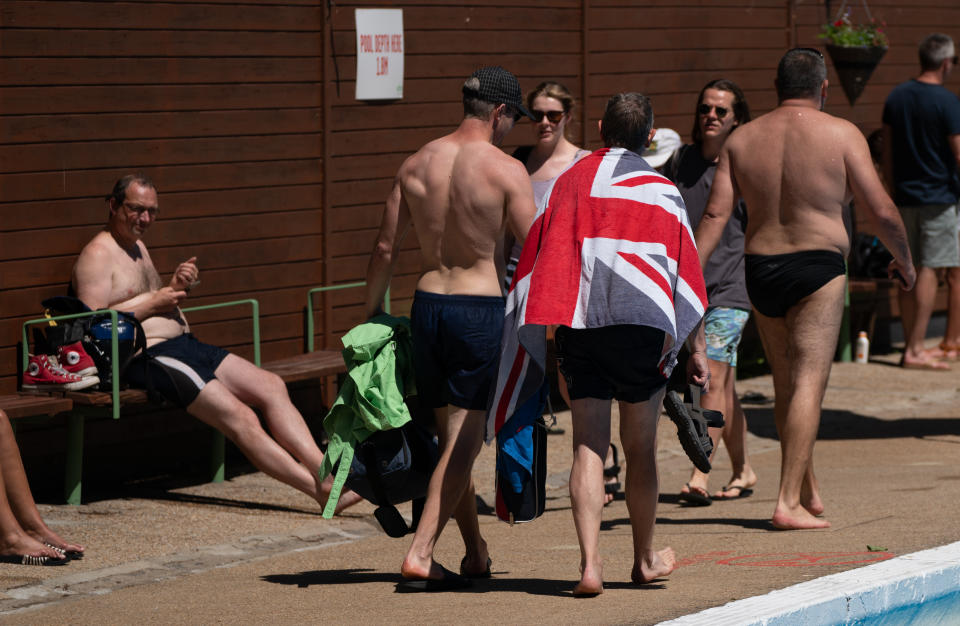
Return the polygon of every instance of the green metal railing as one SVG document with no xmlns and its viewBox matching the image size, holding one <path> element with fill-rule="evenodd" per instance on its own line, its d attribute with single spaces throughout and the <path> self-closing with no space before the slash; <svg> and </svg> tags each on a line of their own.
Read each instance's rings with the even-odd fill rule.
<svg viewBox="0 0 960 626">
<path fill-rule="evenodd" d="M 22 364 L 23 371 L 27 371 L 29 363 L 29 355 L 28 326 L 75 319 L 97 315 L 109 315 L 111 320 L 111 372 L 112 384 L 111 389 L 112 413 L 113 419 L 119 419 L 119 377 L 118 373 L 119 361 L 117 332 L 118 312 L 112 309 L 101 309 L 101 310 L 34 319 L 24 322 L 22 329 L 22 343 L 23 347 Z M 259 302 L 255 299 L 243 299 L 233 301 L 180 309 L 184 312 L 196 311 L 249 304 L 252 309 L 252 325 L 254 349 L 254 361 L 259 366 L 260 358 Z"/>
<path fill-rule="evenodd" d="M 254 298 L 245 299 L 213 304 L 182 308 L 181 312 L 194 312 L 248 304 L 251 306 L 252 327 L 252 333 L 254 353 L 253 362 L 258 368 L 261 364 L 260 323 L 259 302 Z"/>
<path fill-rule="evenodd" d="M 315 331 L 313 297 L 315 293 L 319 293 L 361 287 L 366 285 L 366 281 L 360 281 L 349 283 L 318 287 L 309 289 L 307 293 L 307 322 L 306 326 L 307 344 L 307 352 L 313 352 L 315 348 L 315 340 L 314 335 Z M 390 290 L 388 286 L 384 298 L 384 312 L 390 315 Z"/>
</svg>

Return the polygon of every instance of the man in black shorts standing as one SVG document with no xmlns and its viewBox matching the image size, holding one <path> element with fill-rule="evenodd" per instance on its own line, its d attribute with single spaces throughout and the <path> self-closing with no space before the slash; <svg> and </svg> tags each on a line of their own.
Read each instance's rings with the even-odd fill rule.
<svg viewBox="0 0 960 626">
<path fill-rule="evenodd" d="M 690 337 L 690 381 L 705 387 L 709 373 L 703 332 L 696 333 L 708 302 L 690 225 L 678 189 L 639 155 L 652 137 L 653 112 L 649 99 L 635 92 L 614 96 L 608 103 L 600 128 L 606 147 L 583 158 L 557 179 L 542 211 L 532 225 L 507 302 L 508 318 L 493 415 L 498 424 L 508 412 L 515 388 L 530 389 L 526 380 L 520 381 L 505 373 L 536 370 L 542 375 L 544 327 L 554 324 L 559 367 L 570 392 L 573 426 L 574 458 L 569 482 L 574 520 L 581 549 L 580 579 L 572 593 L 586 597 L 604 591 L 598 540 L 604 502 L 603 463 L 610 440 L 611 398 L 619 401 L 621 440 L 626 458 L 626 500 L 633 532 L 634 562 L 631 579 L 640 585 L 671 573 L 677 564 L 672 548 L 652 549 L 658 491 L 656 452 L 657 422 L 668 378 L 681 345 Z"/>
<path fill-rule="evenodd" d="M 696 233 L 699 254 L 704 265 L 716 248 L 738 198 L 742 197 L 747 210 L 745 272 L 747 288 L 764 349 L 772 370 L 775 392 L 775 418 L 781 445 L 781 474 L 778 498 L 771 522 L 778 529 L 809 529 L 829 527 L 813 466 L 813 449 L 819 425 L 821 407 L 840 330 L 846 285 L 845 260 L 850 243 L 842 218 L 843 207 L 855 198 L 857 207 L 868 212 L 878 236 L 894 257 L 888 269 L 891 276 L 899 272 L 904 290 L 912 288 L 916 278 L 903 224 L 892 200 L 886 194 L 873 165 L 865 137 L 854 124 L 822 112 L 827 86 L 827 72 L 822 53 L 810 48 L 794 48 L 782 56 L 775 76 L 779 107 L 739 128 L 723 145 L 707 207 Z"/>
<path fill-rule="evenodd" d="M 179 306 L 200 276 L 195 257 L 179 264 L 168 284 L 164 285 L 141 238 L 157 217 L 159 207 L 157 187 L 142 173 L 120 178 L 106 199 L 109 213 L 107 226 L 84 247 L 73 269 L 72 286 L 78 297 L 92 310 L 110 308 L 132 313 L 142 324 L 151 358 L 137 358 L 129 367 L 125 379 L 135 387 L 148 388 L 147 377 L 151 378 L 153 387 L 169 401 L 186 409 L 191 414 L 224 433 L 258 469 L 316 499 L 322 507 L 329 494 L 333 477 L 320 483 L 318 473 L 323 457 L 299 411 L 292 404 L 282 379 L 223 349 L 196 341 Z M 338 511 L 360 500 L 358 494 L 345 491 L 338 502 Z M 264 430 L 256 413 L 248 405 L 259 409 L 272 437 Z"/>
<path fill-rule="evenodd" d="M 490 576 L 488 548 L 480 533 L 471 471 L 481 445 L 489 390 L 495 374 L 504 317 L 502 239 L 507 228 L 523 243 L 535 212 L 532 189 L 524 166 L 497 147 L 521 115 L 525 115 L 519 83 L 511 73 L 500 67 L 486 67 L 475 71 L 462 87 L 464 117 L 456 131 L 429 143 L 402 163 L 388 198 L 376 244 L 367 271 L 367 312 L 371 317 L 380 309 L 403 238 L 412 224 L 420 246 L 421 271 L 411 313 L 416 383 L 421 404 L 434 410 L 441 455 L 429 485 L 425 505 L 412 543 L 401 566 L 401 591 L 442 591 L 469 586 L 469 578 Z M 436 543 L 451 514 L 456 520 L 467 551 L 457 575 L 432 559 Z"/>
</svg>

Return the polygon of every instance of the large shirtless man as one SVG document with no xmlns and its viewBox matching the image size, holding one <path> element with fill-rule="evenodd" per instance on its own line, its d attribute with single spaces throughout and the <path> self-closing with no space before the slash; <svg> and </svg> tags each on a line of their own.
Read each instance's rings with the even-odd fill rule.
<svg viewBox="0 0 960 626">
<path fill-rule="evenodd" d="M 133 387 L 148 388 L 148 376 L 157 392 L 204 422 L 223 432 L 258 469 L 325 504 L 333 479 L 320 483 L 317 475 L 323 456 L 298 410 L 292 404 L 282 379 L 242 358 L 217 347 L 201 343 L 193 337 L 179 306 L 200 276 L 195 257 L 179 264 L 168 284 L 164 285 L 141 238 L 155 220 L 159 209 L 157 189 L 144 175 L 127 175 L 117 181 L 107 200 L 109 216 L 107 225 L 83 249 L 73 269 L 72 284 L 77 295 L 91 310 L 110 308 L 132 313 L 142 324 L 150 358 L 136 358 L 124 376 Z M 339 500 L 338 511 L 359 501 L 359 495 L 346 491 Z M 248 404 L 259 409 L 273 438 L 262 427 L 257 415 Z"/>
<path fill-rule="evenodd" d="M 800 48 L 787 51 L 778 65 L 776 84 L 779 106 L 771 112 L 741 127 L 723 146 L 709 202 L 695 238 L 704 265 L 717 244 L 737 199 L 742 196 L 748 212 L 745 240 L 747 286 L 764 348 L 772 369 L 775 389 L 775 417 L 782 451 L 780 487 L 772 522 L 779 529 L 826 528 L 830 523 L 819 517 L 824 510 L 813 468 L 812 454 L 819 423 L 821 406 L 840 329 L 846 283 L 844 261 L 850 245 L 841 217 L 842 207 L 852 199 L 872 217 L 875 231 L 894 257 L 888 269 L 891 276 L 899 272 L 905 290 L 913 287 L 916 277 L 902 221 L 873 167 L 865 138 L 853 124 L 821 112 L 828 86 L 823 56 L 814 49 Z"/>
<path fill-rule="evenodd" d="M 424 407 L 433 408 L 442 453 L 429 485 L 424 509 L 411 546 L 401 566 L 401 591 L 447 590 L 469 586 L 469 578 L 490 576 L 490 563 L 486 543 L 480 534 L 471 472 L 482 442 L 489 389 L 496 374 L 504 315 L 502 239 L 508 227 L 519 242 L 524 241 L 535 212 L 532 188 L 523 164 L 508 156 L 497 147 L 521 114 L 530 116 L 522 104 L 520 85 L 511 73 L 500 67 L 484 67 L 473 73 L 463 85 L 464 118 L 455 132 L 427 144 L 402 164 L 388 198 L 376 243 L 367 272 L 366 314 L 377 314 L 390 280 L 402 240 L 412 222 L 421 250 L 421 271 L 411 313 L 417 389 Z M 434 547 L 451 513 L 455 517 L 467 551 L 458 576 L 433 560 Z"/>
</svg>

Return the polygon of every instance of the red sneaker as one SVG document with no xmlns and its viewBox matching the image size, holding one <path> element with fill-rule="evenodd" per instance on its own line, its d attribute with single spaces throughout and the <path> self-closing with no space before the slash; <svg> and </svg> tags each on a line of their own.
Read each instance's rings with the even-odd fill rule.
<svg viewBox="0 0 960 626">
<path fill-rule="evenodd" d="M 89 388 L 99 383 L 99 376 L 82 377 L 68 372 L 58 365 L 55 357 L 44 355 L 36 355 L 30 357 L 27 371 L 23 375 L 23 381 L 22 388 L 29 390 L 68 390 L 75 391 Z"/>
<path fill-rule="evenodd" d="M 58 347 L 58 361 L 61 367 L 68 372 L 83 377 L 97 374 L 98 370 L 93 360 L 85 350 L 79 340 L 72 344 Z"/>
</svg>

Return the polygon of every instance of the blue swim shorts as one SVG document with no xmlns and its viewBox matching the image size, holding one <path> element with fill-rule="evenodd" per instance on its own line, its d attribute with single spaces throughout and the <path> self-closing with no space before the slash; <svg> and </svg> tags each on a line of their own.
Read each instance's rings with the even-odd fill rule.
<svg viewBox="0 0 960 626">
<path fill-rule="evenodd" d="M 728 364 L 735 368 L 737 364 L 737 350 L 745 327 L 749 317 L 749 311 L 743 309 L 726 307 L 711 307 L 706 311 L 704 327 L 706 339 L 708 359 Z"/>
<path fill-rule="evenodd" d="M 421 405 L 427 408 L 436 408 L 448 405 L 474 410 L 486 410 L 490 391 L 495 380 L 499 359 L 505 309 L 505 298 L 492 296 L 448 295 L 416 291 L 411 311 L 411 323 L 416 384 Z"/>
<path fill-rule="evenodd" d="M 216 378 L 215 371 L 230 352 L 218 347 L 200 342 L 193 335 L 188 333 L 156 344 L 146 349 L 146 355 L 140 355 L 131 362 L 124 375 L 124 380 L 134 387 L 144 389 L 153 389 L 169 402 L 186 409 L 196 398 L 208 382 Z"/>
</svg>

